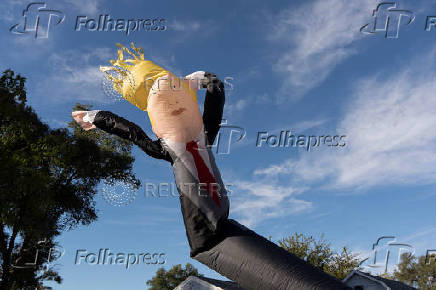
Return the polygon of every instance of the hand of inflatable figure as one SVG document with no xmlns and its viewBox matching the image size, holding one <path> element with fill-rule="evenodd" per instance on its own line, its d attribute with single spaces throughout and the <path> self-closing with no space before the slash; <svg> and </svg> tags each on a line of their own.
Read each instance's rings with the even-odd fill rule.
<svg viewBox="0 0 436 290">
<path fill-rule="evenodd" d="M 93 119 L 98 111 L 99 110 L 94 110 L 96 111 L 76 111 L 72 112 L 72 116 L 75 121 L 85 130 L 87 131 L 88 130 L 94 129 L 97 127 L 93 124 L 92 123 Z"/>
</svg>

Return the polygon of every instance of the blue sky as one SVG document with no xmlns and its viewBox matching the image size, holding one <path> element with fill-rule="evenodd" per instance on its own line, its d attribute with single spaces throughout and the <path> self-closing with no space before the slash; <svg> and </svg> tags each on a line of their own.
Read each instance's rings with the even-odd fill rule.
<svg viewBox="0 0 436 290">
<path fill-rule="evenodd" d="M 35 39 L 33 34 L 16 35 L 9 32 L 11 26 L 22 21 L 21 12 L 29 2 L 7 0 L 0 4 L 1 69 L 10 68 L 27 77 L 28 102 L 51 127 L 62 127 L 71 120 L 71 109 L 76 102 L 89 103 L 96 109 L 110 110 L 140 125 L 149 135 L 153 136 L 147 115 L 126 101 L 117 100 L 104 93 L 99 66 L 116 57 L 116 42 L 128 45 L 131 41 L 144 48 L 145 57 L 181 76 L 200 69 L 214 72 L 221 78 L 231 78 L 224 115 L 228 124 L 244 128 L 247 135 L 240 141 L 231 140 L 230 154 L 215 154 L 225 184 L 232 186 L 230 216 L 275 241 L 296 232 L 318 236 L 323 233 L 337 250 L 346 245 L 354 252 L 366 256 L 379 236 L 396 236 L 396 241 L 411 244 L 419 256 L 436 247 L 436 213 L 434 209 L 436 174 L 436 114 L 435 29 L 425 32 L 426 16 L 436 15 L 436 5 L 428 1 L 396 1 L 398 8 L 412 11 L 416 18 L 409 26 L 402 19 L 398 39 L 385 38 L 383 33 L 364 34 L 359 31 L 362 26 L 372 21 L 372 12 L 381 1 L 312 0 L 308 1 L 223 1 L 211 3 L 200 1 L 142 1 L 72 0 L 46 1 L 47 7 L 64 12 L 65 22 L 49 28 L 49 38 Z M 108 247 L 112 253 L 165 253 L 165 268 L 190 262 L 208 277 L 223 278 L 191 258 L 177 197 L 145 197 L 142 187 L 133 202 L 126 207 L 115 207 L 105 202 L 101 194 L 96 197 L 100 219 L 93 224 L 63 234 L 58 241 L 66 250 L 57 267 L 65 281 L 57 289 L 142 289 L 159 267 L 155 265 L 133 265 L 128 269 L 118 265 L 74 265 L 77 249 L 94 252 Z M 163 31 L 136 31 L 127 36 L 124 32 L 74 31 L 76 16 L 97 17 L 107 13 L 114 19 L 164 18 L 167 29 Z M 263 131 L 278 135 L 285 130 L 307 136 L 346 135 L 344 147 L 319 146 L 308 151 L 304 148 L 256 146 L 257 133 Z M 174 182 L 170 164 L 150 158 L 136 148 L 134 170 L 143 183 Z M 199 92 L 200 103 L 204 92 Z"/>
</svg>

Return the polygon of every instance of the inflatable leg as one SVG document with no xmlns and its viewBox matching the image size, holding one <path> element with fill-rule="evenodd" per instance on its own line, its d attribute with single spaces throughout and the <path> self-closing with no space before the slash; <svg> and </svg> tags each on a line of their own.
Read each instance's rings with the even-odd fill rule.
<svg viewBox="0 0 436 290">
<path fill-rule="evenodd" d="M 333 290 L 348 289 L 343 283 L 271 242 L 233 220 L 226 220 L 222 225 L 222 229 L 223 240 L 208 250 L 197 254 L 193 258 L 219 273 L 236 282 L 244 289 L 275 290 L 296 289 L 300 290 L 311 289 L 329 289 Z"/>
</svg>

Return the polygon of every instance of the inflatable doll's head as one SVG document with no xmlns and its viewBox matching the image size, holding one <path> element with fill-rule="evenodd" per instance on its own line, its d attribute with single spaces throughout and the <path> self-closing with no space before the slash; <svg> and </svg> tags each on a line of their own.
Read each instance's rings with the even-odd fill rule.
<svg viewBox="0 0 436 290">
<path fill-rule="evenodd" d="M 100 70 L 106 73 L 106 77 L 111 81 L 114 89 L 125 99 L 142 110 L 147 111 L 151 122 L 153 132 L 160 138 L 173 141 L 186 143 L 196 138 L 202 129 L 203 125 L 201 114 L 198 106 L 196 94 L 196 85 L 191 80 L 181 80 L 169 71 L 155 64 L 149 60 L 145 60 L 142 48 L 136 48 L 132 42 L 132 52 L 120 44 L 116 44 L 119 48 L 118 53 L 118 59 L 110 61 L 113 66 L 101 66 Z M 124 59 L 124 52 L 128 53 L 129 58 Z"/>
</svg>

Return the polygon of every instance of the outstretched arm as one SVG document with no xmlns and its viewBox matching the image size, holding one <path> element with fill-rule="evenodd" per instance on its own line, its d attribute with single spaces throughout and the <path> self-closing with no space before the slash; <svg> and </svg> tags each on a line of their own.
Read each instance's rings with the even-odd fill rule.
<svg viewBox="0 0 436 290">
<path fill-rule="evenodd" d="M 206 93 L 204 105 L 203 116 L 203 121 L 204 127 L 208 140 L 209 145 L 212 145 L 220 128 L 221 120 L 222 122 L 223 109 L 225 101 L 225 96 L 224 87 L 223 83 L 219 80 L 215 74 L 208 72 L 198 71 L 186 76 L 185 78 L 190 81 L 190 86 L 197 90 L 201 87 L 203 88 L 207 88 Z"/>
<path fill-rule="evenodd" d="M 72 113 L 73 118 L 86 130 L 97 128 L 101 129 L 109 133 L 114 134 L 120 137 L 131 141 L 142 149 L 146 153 L 154 158 L 167 160 L 172 163 L 172 160 L 168 152 L 163 149 L 159 140 L 154 141 L 137 125 L 109 111 L 101 111 L 96 110 L 92 111 L 77 111 Z"/>
<path fill-rule="evenodd" d="M 212 145 L 220 128 L 220 125 L 222 120 L 224 104 L 225 104 L 225 97 L 224 84 L 218 79 L 216 75 L 212 73 L 206 72 L 205 77 L 203 84 L 207 89 L 206 94 L 204 105 L 203 117 L 203 121 L 205 129 L 209 144 Z"/>
</svg>

